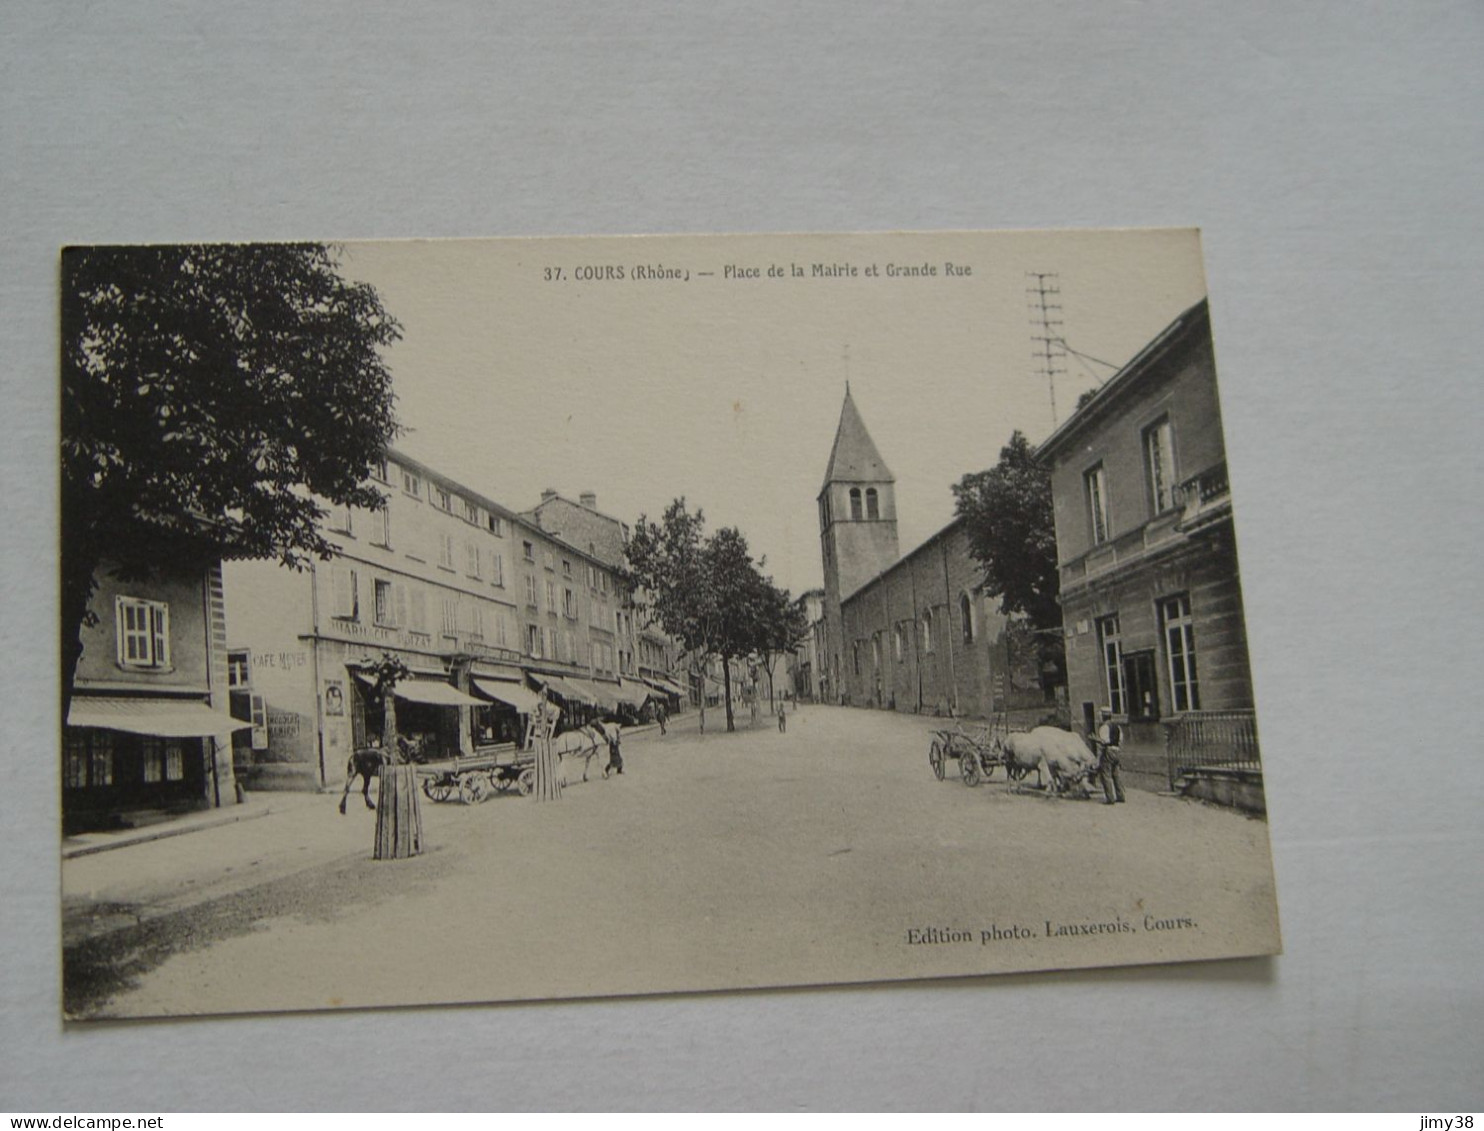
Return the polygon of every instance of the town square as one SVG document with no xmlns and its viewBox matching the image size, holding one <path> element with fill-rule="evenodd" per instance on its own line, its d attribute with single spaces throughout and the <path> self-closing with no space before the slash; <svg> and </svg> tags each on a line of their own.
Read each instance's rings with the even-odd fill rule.
<svg viewBox="0 0 1484 1131">
<path fill-rule="evenodd" d="M 1261 763 L 1208 308 L 1195 232 L 927 235 L 577 241 L 79 248 L 64 255 L 63 574 L 64 743 L 62 748 L 64 1011 L 72 1019 L 560 998 L 843 983 L 1268 954 L 1279 947 Z"/>
</svg>

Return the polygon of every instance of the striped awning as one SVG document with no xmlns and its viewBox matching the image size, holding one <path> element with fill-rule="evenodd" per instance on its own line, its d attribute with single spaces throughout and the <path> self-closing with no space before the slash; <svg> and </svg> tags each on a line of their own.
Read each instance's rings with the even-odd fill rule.
<svg viewBox="0 0 1484 1131">
<path fill-rule="evenodd" d="M 646 682 L 652 687 L 664 693 L 683 697 L 687 694 L 685 690 L 670 680 L 659 677 L 646 677 Z"/>
<path fill-rule="evenodd" d="M 571 703 L 576 703 L 589 706 L 600 706 L 599 702 L 592 692 L 583 689 L 578 680 L 549 675 L 540 675 L 533 677 L 546 685 L 550 691 Z"/>
<path fill-rule="evenodd" d="M 238 730 L 251 728 L 251 723 L 238 720 L 199 701 L 147 698 L 77 696 L 72 699 L 67 718 L 68 726 L 108 729 L 149 736 L 172 738 L 223 736 Z"/>
<path fill-rule="evenodd" d="M 645 684 L 632 681 L 623 681 L 615 691 L 616 696 L 621 702 L 638 709 L 650 698 L 653 693 Z"/>
<path fill-rule="evenodd" d="M 601 708 L 612 710 L 618 706 L 617 687 L 574 678 L 568 681 L 590 696 L 593 703 Z"/>
<path fill-rule="evenodd" d="M 397 682 L 394 689 L 394 696 L 405 701 L 448 707 L 483 706 L 483 701 L 463 693 L 445 682 L 434 677 L 405 679 Z M 362 672 L 356 672 L 356 678 L 369 687 L 375 687 L 375 680 Z"/>
<path fill-rule="evenodd" d="M 540 702 L 540 696 L 526 688 L 523 683 L 501 680 L 474 677 L 471 681 L 474 691 L 490 700 L 510 706 L 521 714 L 533 714 Z"/>
</svg>

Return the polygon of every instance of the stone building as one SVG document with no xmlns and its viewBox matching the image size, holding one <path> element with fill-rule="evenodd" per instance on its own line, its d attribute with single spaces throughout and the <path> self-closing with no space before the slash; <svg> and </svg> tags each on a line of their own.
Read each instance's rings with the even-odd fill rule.
<svg viewBox="0 0 1484 1131">
<path fill-rule="evenodd" d="M 328 517 L 326 534 L 337 547 L 336 557 L 296 573 L 269 562 L 229 563 L 225 573 L 231 661 L 244 678 L 235 690 L 238 712 L 260 724 L 237 741 L 238 772 L 254 788 L 314 788 L 341 780 L 349 753 L 379 733 L 382 719 L 371 692 L 370 665 L 385 652 L 400 658 L 413 674 L 397 686 L 397 725 L 431 756 L 465 755 L 517 741 L 542 686 L 561 702 L 568 721 L 598 714 L 634 718 L 655 690 L 639 679 L 634 611 L 612 563 L 408 456 L 389 450 L 374 475 L 388 502 L 379 511 L 339 508 Z"/>
<path fill-rule="evenodd" d="M 1262 805 L 1252 690 L 1208 309 L 1204 300 L 1179 316 L 1040 445 L 1037 456 L 1051 468 L 1070 699 L 1079 726 L 1090 727 L 1104 709 L 1123 725 L 1126 768 L 1143 783 L 1162 788 L 1185 784 L 1253 809 Z"/>
<path fill-rule="evenodd" d="M 175 812 L 236 803 L 229 735 L 243 724 L 230 718 L 221 565 L 161 564 L 149 580 L 125 581 L 115 578 L 107 562 L 101 564 L 91 606 L 96 619 L 80 628 L 83 650 L 74 674 L 74 686 L 62 737 L 63 832 L 142 823 Z"/>
<path fill-rule="evenodd" d="M 942 715 L 1038 717 L 1056 709 L 1055 690 L 1044 690 L 1036 664 L 1036 652 L 998 611 L 998 601 L 983 593 L 980 568 L 970 555 L 962 520 L 954 520 L 904 557 L 897 552 L 895 482 L 848 389 L 818 502 L 824 574 L 822 654 L 814 685 L 821 701 Z"/>
</svg>

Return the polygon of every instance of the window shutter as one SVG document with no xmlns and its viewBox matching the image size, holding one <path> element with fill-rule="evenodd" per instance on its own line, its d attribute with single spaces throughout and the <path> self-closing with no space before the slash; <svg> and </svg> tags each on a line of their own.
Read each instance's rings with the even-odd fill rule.
<svg viewBox="0 0 1484 1131">
<path fill-rule="evenodd" d="M 159 666 L 169 666 L 169 644 L 168 605 L 151 605 L 149 611 L 154 663 Z"/>
<path fill-rule="evenodd" d="M 268 746 L 268 731 L 266 723 L 266 705 L 264 696 L 257 694 L 250 694 L 250 720 L 252 725 L 251 738 L 251 749 L 256 750 L 266 750 Z"/>
<path fill-rule="evenodd" d="M 350 573 L 348 569 L 342 566 L 336 566 L 332 574 L 333 590 L 333 615 L 342 618 L 350 616 L 350 604 L 349 593 Z"/>
</svg>

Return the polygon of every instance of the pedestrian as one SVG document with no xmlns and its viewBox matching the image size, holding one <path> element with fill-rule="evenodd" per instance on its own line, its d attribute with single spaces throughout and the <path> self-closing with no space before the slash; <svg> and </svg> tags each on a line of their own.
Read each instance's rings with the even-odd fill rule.
<svg viewBox="0 0 1484 1131">
<path fill-rule="evenodd" d="M 624 766 L 621 751 L 621 728 L 616 722 L 601 724 L 609 749 L 609 761 L 604 770 L 604 778 L 608 777 L 610 773 L 624 774 Z"/>
<path fill-rule="evenodd" d="M 778 729 L 780 733 L 786 733 L 786 720 L 785 703 L 783 699 L 779 699 L 777 714 Z"/>
<path fill-rule="evenodd" d="M 750 700 L 751 725 L 755 728 L 759 720 L 759 701 L 755 693 Z"/>
<path fill-rule="evenodd" d="M 1110 805 L 1126 801 L 1119 773 L 1120 765 L 1121 727 L 1112 720 L 1110 711 L 1105 708 L 1102 712 L 1102 720 L 1095 735 L 1089 737 L 1098 759 L 1094 776 L 1101 785 L 1104 792 L 1104 804 Z"/>
<path fill-rule="evenodd" d="M 655 716 L 658 723 L 660 732 L 662 736 L 666 734 L 667 713 L 665 705 L 657 701 L 656 705 Z"/>
</svg>

